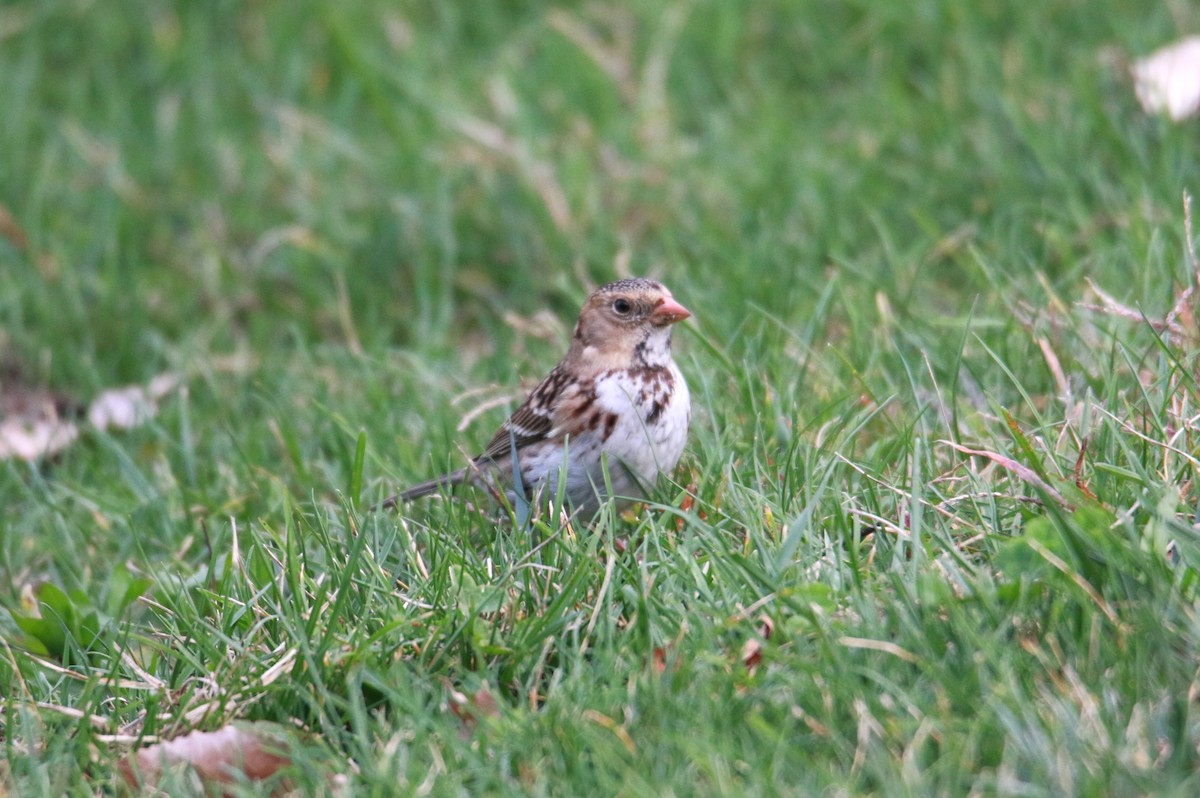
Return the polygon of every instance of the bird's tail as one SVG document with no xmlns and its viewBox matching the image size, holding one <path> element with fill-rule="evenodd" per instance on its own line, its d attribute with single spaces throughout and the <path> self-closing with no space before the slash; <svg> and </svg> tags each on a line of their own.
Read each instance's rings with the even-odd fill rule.
<svg viewBox="0 0 1200 798">
<path fill-rule="evenodd" d="M 383 510 L 393 509 L 404 503 L 429 495 L 437 493 L 444 489 L 461 484 L 467 477 L 468 469 L 464 468 L 454 472 L 446 474 L 408 488 L 392 496 L 380 503 L 379 508 Z"/>
</svg>

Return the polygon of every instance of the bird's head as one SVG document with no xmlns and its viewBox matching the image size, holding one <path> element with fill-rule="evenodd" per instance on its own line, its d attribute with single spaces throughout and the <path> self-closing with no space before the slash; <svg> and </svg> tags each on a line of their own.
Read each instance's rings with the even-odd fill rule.
<svg viewBox="0 0 1200 798">
<path fill-rule="evenodd" d="M 591 294 L 582 308 L 572 344 L 572 353 L 582 361 L 599 369 L 616 367 L 663 366 L 670 363 L 671 326 L 691 316 L 690 312 L 676 301 L 669 290 L 659 282 L 641 278 L 630 278 L 605 285 Z"/>
</svg>

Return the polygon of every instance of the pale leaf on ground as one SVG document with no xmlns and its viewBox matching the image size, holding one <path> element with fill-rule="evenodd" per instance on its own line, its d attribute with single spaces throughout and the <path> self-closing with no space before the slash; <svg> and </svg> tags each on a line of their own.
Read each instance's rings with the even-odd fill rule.
<svg viewBox="0 0 1200 798">
<path fill-rule="evenodd" d="M 1174 120 L 1181 120 L 1195 114 L 1200 108 L 1200 36 L 1192 36 L 1174 42 L 1135 62 L 1131 69 L 1138 99 L 1146 113 L 1166 113 Z"/>
<path fill-rule="evenodd" d="M 74 423 L 53 418 L 40 418 L 28 420 L 20 418 L 0 419 L 0 459 L 8 459 L 15 458 L 30 461 L 54 455 L 71 444 L 79 435 L 78 427 Z"/>
<path fill-rule="evenodd" d="M 153 418 L 157 412 L 157 399 L 166 393 L 178 383 L 175 375 L 165 374 L 155 378 L 147 389 L 136 385 L 105 390 L 93 400 L 88 409 L 88 419 L 93 426 L 101 430 L 112 428 L 124 430 L 133 428 Z"/>
<path fill-rule="evenodd" d="M 65 449 L 79 437 L 81 430 L 76 422 L 62 417 L 57 406 L 68 402 L 57 394 L 29 389 L 19 384 L 5 386 L 0 404 L 5 414 L 0 419 L 0 460 L 16 458 L 31 461 L 55 455 Z M 158 401 L 181 384 L 179 376 L 171 372 L 154 377 L 147 386 L 132 385 L 103 391 L 88 405 L 86 416 L 91 426 L 100 430 L 116 429 L 127 430 L 146 422 L 157 414 Z"/>
<path fill-rule="evenodd" d="M 291 762 L 279 734 L 271 734 L 269 725 L 233 724 L 213 732 L 194 732 L 172 740 L 144 747 L 121 761 L 119 767 L 126 781 L 132 785 L 156 785 L 166 769 L 179 766 L 191 766 L 204 782 L 229 783 L 244 779 L 255 781 L 269 778 Z"/>
</svg>

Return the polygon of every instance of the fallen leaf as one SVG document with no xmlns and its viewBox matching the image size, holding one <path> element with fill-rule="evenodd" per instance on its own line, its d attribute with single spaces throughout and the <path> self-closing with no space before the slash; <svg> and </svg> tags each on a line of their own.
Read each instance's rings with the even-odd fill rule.
<svg viewBox="0 0 1200 798">
<path fill-rule="evenodd" d="M 1073 473 L 1075 485 L 1084 495 L 1093 500 L 1099 499 L 1089 488 L 1082 475 L 1082 471 L 1090 439 L 1086 436 L 1082 439 L 1079 453 L 1075 464 Z"/>
<path fill-rule="evenodd" d="M 464 723 L 465 730 L 474 729 L 482 718 L 493 717 L 499 715 L 499 705 L 485 683 L 473 695 L 469 696 L 455 688 L 450 688 L 448 698 L 449 710 Z"/>
<path fill-rule="evenodd" d="M 1168 541 L 1165 551 L 1166 558 L 1170 565 L 1177 566 L 1180 564 L 1182 559 L 1176 539 Z"/>
<path fill-rule="evenodd" d="M 79 436 L 79 430 L 74 421 L 81 413 L 81 406 L 65 394 L 30 385 L 23 375 L 23 370 L 18 362 L 8 360 L 0 364 L 0 459 L 18 458 L 25 460 L 34 460 L 53 455 L 70 445 Z"/>
<path fill-rule="evenodd" d="M 743 665 L 752 673 L 756 670 L 762 659 L 762 645 L 758 638 L 752 637 L 747 639 L 741 651 L 740 658 Z"/>
<path fill-rule="evenodd" d="M 896 644 L 888 641 L 845 636 L 836 640 L 839 644 L 849 648 L 873 650 L 889 654 L 907 662 L 921 664 L 920 658 Z"/>
<path fill-rule="evenodd" d="M 121 760 L 118 767 L 126 781 L 133 787 L 156 786 L 164 770 L 179 766 L 190 766 L 205 781 L 220 784 L 229 784 L 242 779 L 257 781 L 269 778 L 291 762 L 284 738 L 269 724 L 232 724 L 213 732 L 198 731 L 167 741 L 147 746 Z"/>
<path fill-rule="evenodd" d="M 74 423 L 53 418 L 44 418 L 28 420 L 20 418 L 0 420 L 0 459 L 18 458 L 22 460 L 31 461 L 48 457 L 58 453 L 71 444 L 79 435 L 78 427 Z"/>
<path fill-rule="evenodd" d="M 743 646 L 740 657 L 743 664 L 752 674 L 762 661 L 762 643 L 770 640 L 774 627 L 774 622 L 769 616 L 763 614 L 759 616 L 760 623 L 759 636 L 749 638 Z"/>
<path fill-rule="evenodd" d="M 765 613 L 759 616 L 760 625 L 760 633 L 764 640 L 768 641 L 770 640 L 774 630 L 774 621 Z"/>
<path fill-rule="evenodd" d="M 499 707 L 497 701 L 491 693 L 486 683 L 477 690 L 473 697 L 473 702 L 476 709 L 481 717 L 496 717 L 499 713 Z"/>
<path fill-rule="evenodd" d="M 21 383 L 19 374 L 6 374 L 0 393 L 0 459 L 16 458 L 29 461 L 50 457 L 65 449 L 79 437 L 82 426 L 71 419 L 82 414 L 82 405 L 60 393 L 28 387 Z M 145 387 L 134 385 L 102 391 L 87 407 L 86 416 L 90 425 L 100 430 L 115 429 L 125 430 L 146 422 L 157 414 L 158 400 L 179 386 L 181 380 L 177 374 L 165 373 L 157 376 Z"/>
<path fill-rule="evenodd" d="M 693 481 L 688 484 L 685 494 L 680 504 L 680 509 L 682 514 L 686 514 L 693 509 L 695 502 L 695 494 L 698 489 L 697 483 Z M 684 527 L 684 519 L 682 515 L 676 518 L 676 528 L 677 532 L 682 532 Z"/>
<path fill-rule="evenodd" d="M 1137 98 L 1146 112 L 1153 114 L 1165 112 L 1171 119 L 1178 121 L 1193 115 L 1200 109 L 1200 36 L 1190 36 L 1163 47 L 1147 56 L 1134 62 L 1131 68 Z"/>
</svg>

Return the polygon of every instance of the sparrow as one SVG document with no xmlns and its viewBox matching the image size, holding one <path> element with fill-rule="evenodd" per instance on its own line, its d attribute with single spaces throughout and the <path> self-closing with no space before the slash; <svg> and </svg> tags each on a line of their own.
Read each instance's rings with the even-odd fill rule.
<svg viewBox="0 0 1200 798">
<path fill-rule="evenodd" d="M 591 517 L 608 497 L 622 506 L 643 497 L 660 473 L 673 470 L 685 447 L 690 421 L 690 393 L 686 382 L 671 354 L 672 325 L 692 316 L 663 284 L 649 279 L 631 278 L 604 285 L 584 302 L 566 355 L 499 428 L 486 448 L 464 468 L 411 487 L 383 502 L 385 509 L 472 480 L 505 493 L 512 504 L 519 493 L 527 500 L 556 498 L 563 480 L 565 501 L 573 513 Z"/>
</svg>

